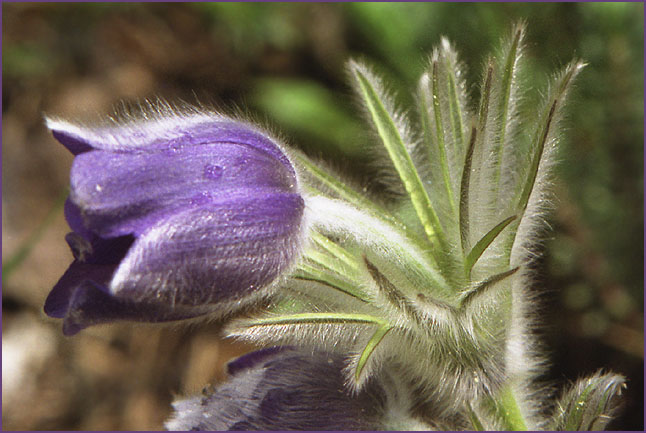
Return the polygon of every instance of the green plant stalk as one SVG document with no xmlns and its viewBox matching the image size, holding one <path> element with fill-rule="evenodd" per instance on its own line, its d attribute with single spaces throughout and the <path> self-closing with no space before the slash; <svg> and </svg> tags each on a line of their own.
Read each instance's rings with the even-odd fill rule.
<svg viewBox="0 0 646 433">
<path fill-rule="evenodd" d="M 528 431 L 527 424 L 523 416 L 513 391 L 509 385 L 505 385 L 502 389 L 497 400 L 494 402 L 497 414 L 503 422 L 504 429 L 514 431 Z"/>
</svg>

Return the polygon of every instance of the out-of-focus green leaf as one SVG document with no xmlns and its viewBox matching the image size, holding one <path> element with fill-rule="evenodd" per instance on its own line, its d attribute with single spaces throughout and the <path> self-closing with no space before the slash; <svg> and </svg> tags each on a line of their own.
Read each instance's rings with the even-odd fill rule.
<svg viewBox="0 0 646 433">
<path fill-rule="evenodd" d="M 420 53 L 419 49 L 420 43 L 429 37 L 435 21 L 434 7 L 421 3 L 413 3 L 404 5 L 395 3 L 370 3 L 352 2 L 345 5 L 361 33 L 365 35 L 367 41 L 374 44 L 374 49 L 380 53 L 384 61 L 391 62 L 391 66 L 395 68 L 412 84 L 422 72 L 423 64 L 409 61 L 419 57 Z"/>
<path fill-rule="evenodd" d="M 298 5 L 287 5 L 279 3 L 266 3 L 262 4 L 229 2 L 205 2 L 203 3 L 193 3 L 192 6 L 198 9 L 216 23 L 226 27 L 227 33 L 231 38 L 236 50 L 241 54 L 247 56 L 254 56 L 262 45 L 269 45 L 282 50 L 290 50 L 302 44 L 303 38 L 296 26 L 299 9 Z"/>
<path fill-rule="evenodd" d="M 15 270 L 24 262 L 43 235 L 48 227 L 52 224 L 62 209 L 69 192 L 66 189 L 57 199 L 41 223 L 23 243 L 17 249 L 7 260 L 2 262 L 2 283 L 4 284 Z"/>
<path fill-rule="evenodd" d="M 52 64 L 55 60 L 48 52 L 45 47 L 37 44 L 9 44 L 3 47 L 2 69 L 4 76 L 25 77 L 41 76 L 50 72 L 52 68 Z"/>
<path fill-rule="evenodd" d="M 252 101 L 258 108 L 272 117 L 282 129 L 313 140 L 312 146 L 321 151 L 321 146 L 327 146 L 339 150 L 348 155 L 358 154 L 362 147 L 362 138 L 365 134 L 353 115 L 338 101 L 333 93 L 319 84 L 310 81 L 290 79 L 268 79 L 257 81 L 252 97 Z M 309 143 L 298 143 L 307 148 Z"/>
</svg>

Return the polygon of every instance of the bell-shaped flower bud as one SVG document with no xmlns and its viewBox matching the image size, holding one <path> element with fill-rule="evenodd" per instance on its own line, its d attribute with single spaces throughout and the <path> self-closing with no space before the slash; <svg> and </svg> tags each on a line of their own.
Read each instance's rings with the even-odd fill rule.
<svg viewBox="0 0 646 433">
<path fill-rule="evenodd" d="M 224 315 L 269 293 L 281 275 L 289 270 L 301 251 L 304 229 L 304 205 L 295 171 L 289 159 L 274 139 L 253 125 L 211 113 L 192 111 L 181 113 L 167 111 L 108 126 L 89 127 L 48 118 L 47 124 L 56 138 L 75 155 L 71 171 L 71 192 L 65 208 L 65 216 L 73 232 L 66 237 L 76 259 L 51 292 L 45 304 L 45 312 L 50 316 L 64 319 L 63 333 L 71 335 L 88 326 L 118 320 L 157 322 L 184 319 L 206 314 Z"/>
<path fill-rule="evenodd" d="M 396 387 L 384 380 L 374 381 L 355 394 L 344 385 L 345 377 L 342 371 L 345 365 L 343 357 L 334 353 L 284 346 L 259 350 L 240 357 L 228 364 L 229 381 L 212 390 L 206 389 L 203 395 L 176 401 L 173 405 L 176 412 L 166 424 L 168 430 L 222 431 L 227 430 L 333 430 L 340 431 L 396 429 L 429 429 L 409 415 L 409 410 L 402 410 L 407 399 L 396 392 Z"/>
</svg>

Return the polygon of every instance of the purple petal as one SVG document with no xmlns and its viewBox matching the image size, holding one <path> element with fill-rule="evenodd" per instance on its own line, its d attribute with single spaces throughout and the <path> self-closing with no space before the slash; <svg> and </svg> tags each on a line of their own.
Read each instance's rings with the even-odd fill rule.
<svg viewBox="0 0 646 433">
<path fill-rule="evenodd" d="M 89 326 L 121 320 L 127 320 L 143 322 L 161 322 L 192 318 L 208 312 L 208 307 L 202 307 L 184 308 L 180 307 L 172 308 L 165 304 L 149 302 L 137 302 L 113 296 L 102 286 L 89 281 L 85 281 L 76 288 L 70 297 L 68 307 L 64 317 L 63 328 L 64 335 L 70 336 Z"/>
<path fill-rule="evenodd" d="M 55 139 L 61 143 L 74 155 L 78 155 L 87 151 L 92 150 L 92 147 L 88 144 L 80 137 L 72 133 L 67 132 L 62 130 L 53 130 L 52 133 Z"/>
<path fill-rule="evenodd" d="M 134 241 L 134 237 L 129 235 L 115 238 L 104 239 L 91 234 L 89 240 L 74 232 L 70 232 L 65 238 L 76 260 L 83 263 L 109 265 L 118 265 L 124 257 Z"/>
<path fill-rule="evenodd" d="M 64 205 L 64 212 L 65 218 L 72 231 L 80 235 L 86 239 L 90 239 L 92 235 L 91 231 L 86 227 L 82 216 L 81 209 L 68 197 Z"/>
<path fill-rule="evenodd" d="M 146 113 L 141 119 L 101 126 L 87 126 L 56 119 L 47 119 L 47 126 L 53 133 L 56 139 L 66 146 L 75 156 L 92 148 L 111 151 L 137 151 L 152 152 L 166 149 L 173 150 L 188 146 L 226 142 L 242 144 L 267 153 L 293 171 L 291 165 L 281 149 L 276 145 L 273 139 L 252 125 L 241 121 L 237 121 L 212 113 L 187 112 L 183 113 L 168 110 L 161 114 Z"/>
<path fill-rule="evenodd" d="M 229 376 L 237 375 L 244 370 L 260 366 L 264 362 L 274 357 L 278 353 L 287 350 L 292 350 L 294 346 L 272 346 L 274 347 L 265 348 L 248 353 L 237 358 L 227 363 L 227 372 Z"/>
<path fill-rule="evenodd" d="M 112 282 L 111 289 L 117 295 L 135 300 L 163 300 L 171 305 L 197 305 L 238 300 L 265 287 L 279 276 L 296 258 L 300 244 L 301 221 L 304 205 L 302 198 L 297 194 L 278 192 L 274 190 L 237 190 L 209 205 L 180 212 L 144 233 L 134 244 L 121 264 Z"/>
<path fill-rule="evenodd" d="M 67 235 L 66 239 L 75 257 L 74 261 L 54 287 L 46 299 L 44 310 L 47 315 L 51 317 L 61 318 L 65 316 L 72 296 L 76 288 L 86 281 L 91 281 L 103 286 L 108 285 L 118 265 L 125 256 L 134 240 L 133 236 L 126 236 L 110 239 L 102 239 L 92 235 L 90 242 L 77 233 L 73 232 Z"/>
<path fill-rule="evenodd" d="M 70 307 L 71 299 L 75 290 L 86 281 L 92 281 L 100 285 L 106 285 L 110 280 L 117 264 L 109 265 L 86 264 L 75 260 L 70 266 L 51 291 L 46 299 L 44 307 L 44 311 L 48 316 L 56 318 L 64 318 Z"/>
<path fill-rule="evenodd" d="M 85 226 L 104 237 L 119 236 L 132 233 L 138 235 L 175 210 L 201 204 L 221 195 L 228 195 L 231 189 L 246 188 L 275 188 L 293 192 L 296 188 L 296 180 L 292 173 L 279 161 L 265 153 L 244 145 L 228 143 L 218 143 L 153 153 L 118 153 L 98 151 L 87 152 L 76 157 L 71 172 L 71 196 L 73 201 L 81 210 Z"/>
<path fill-rule="evenodd" d="M 370 384 L 355 396 L 344 387 L 345 378 L 342 372 L 345 365 L 342 357 L 338 355 L 293 348 L 282 349 L 251 355 L 251 359 L 243 360 L 243 364 L 251 364 L 245 368 L 235 369 L 230 380 L 203 396 L 178 401 L 173 404 L 176 411 L 173 417 L 165 426 L 170 430 L 199 430 L 203 431 L 226 430 L 379 430 L 386 402 L 385 391 L 380 385 Z"/>
</svg>

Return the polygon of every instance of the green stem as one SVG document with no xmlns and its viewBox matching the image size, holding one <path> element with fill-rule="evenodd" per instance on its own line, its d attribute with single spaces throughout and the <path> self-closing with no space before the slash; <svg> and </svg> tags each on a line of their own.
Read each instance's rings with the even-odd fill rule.
<svg viewBox="0 0 646 433">
<path fill-rule="evenodd" d="M 15 253 L 10 256 L 7 260 L 2 263 L 2 283 L 4 284 L 14 272 L 23 262 L 29 255 L 46 230 L 54 221 L 58 217 L 60 209 L 64 206 L 65 201 L 68 195 L 68 191 L 66 189 L 56 200 L 51 208 L 41 223 L 20 246 Z"/>
<path fill-rule="evenodd" d="M 516 398 L 509 384 L 502 389 L 498 399 L 494 402 L 497 414 L 502 421 L 505 430 L 516 431 L 527 431 L 528 429 L 527 424 L 522 414 Z"/>
</svg>

